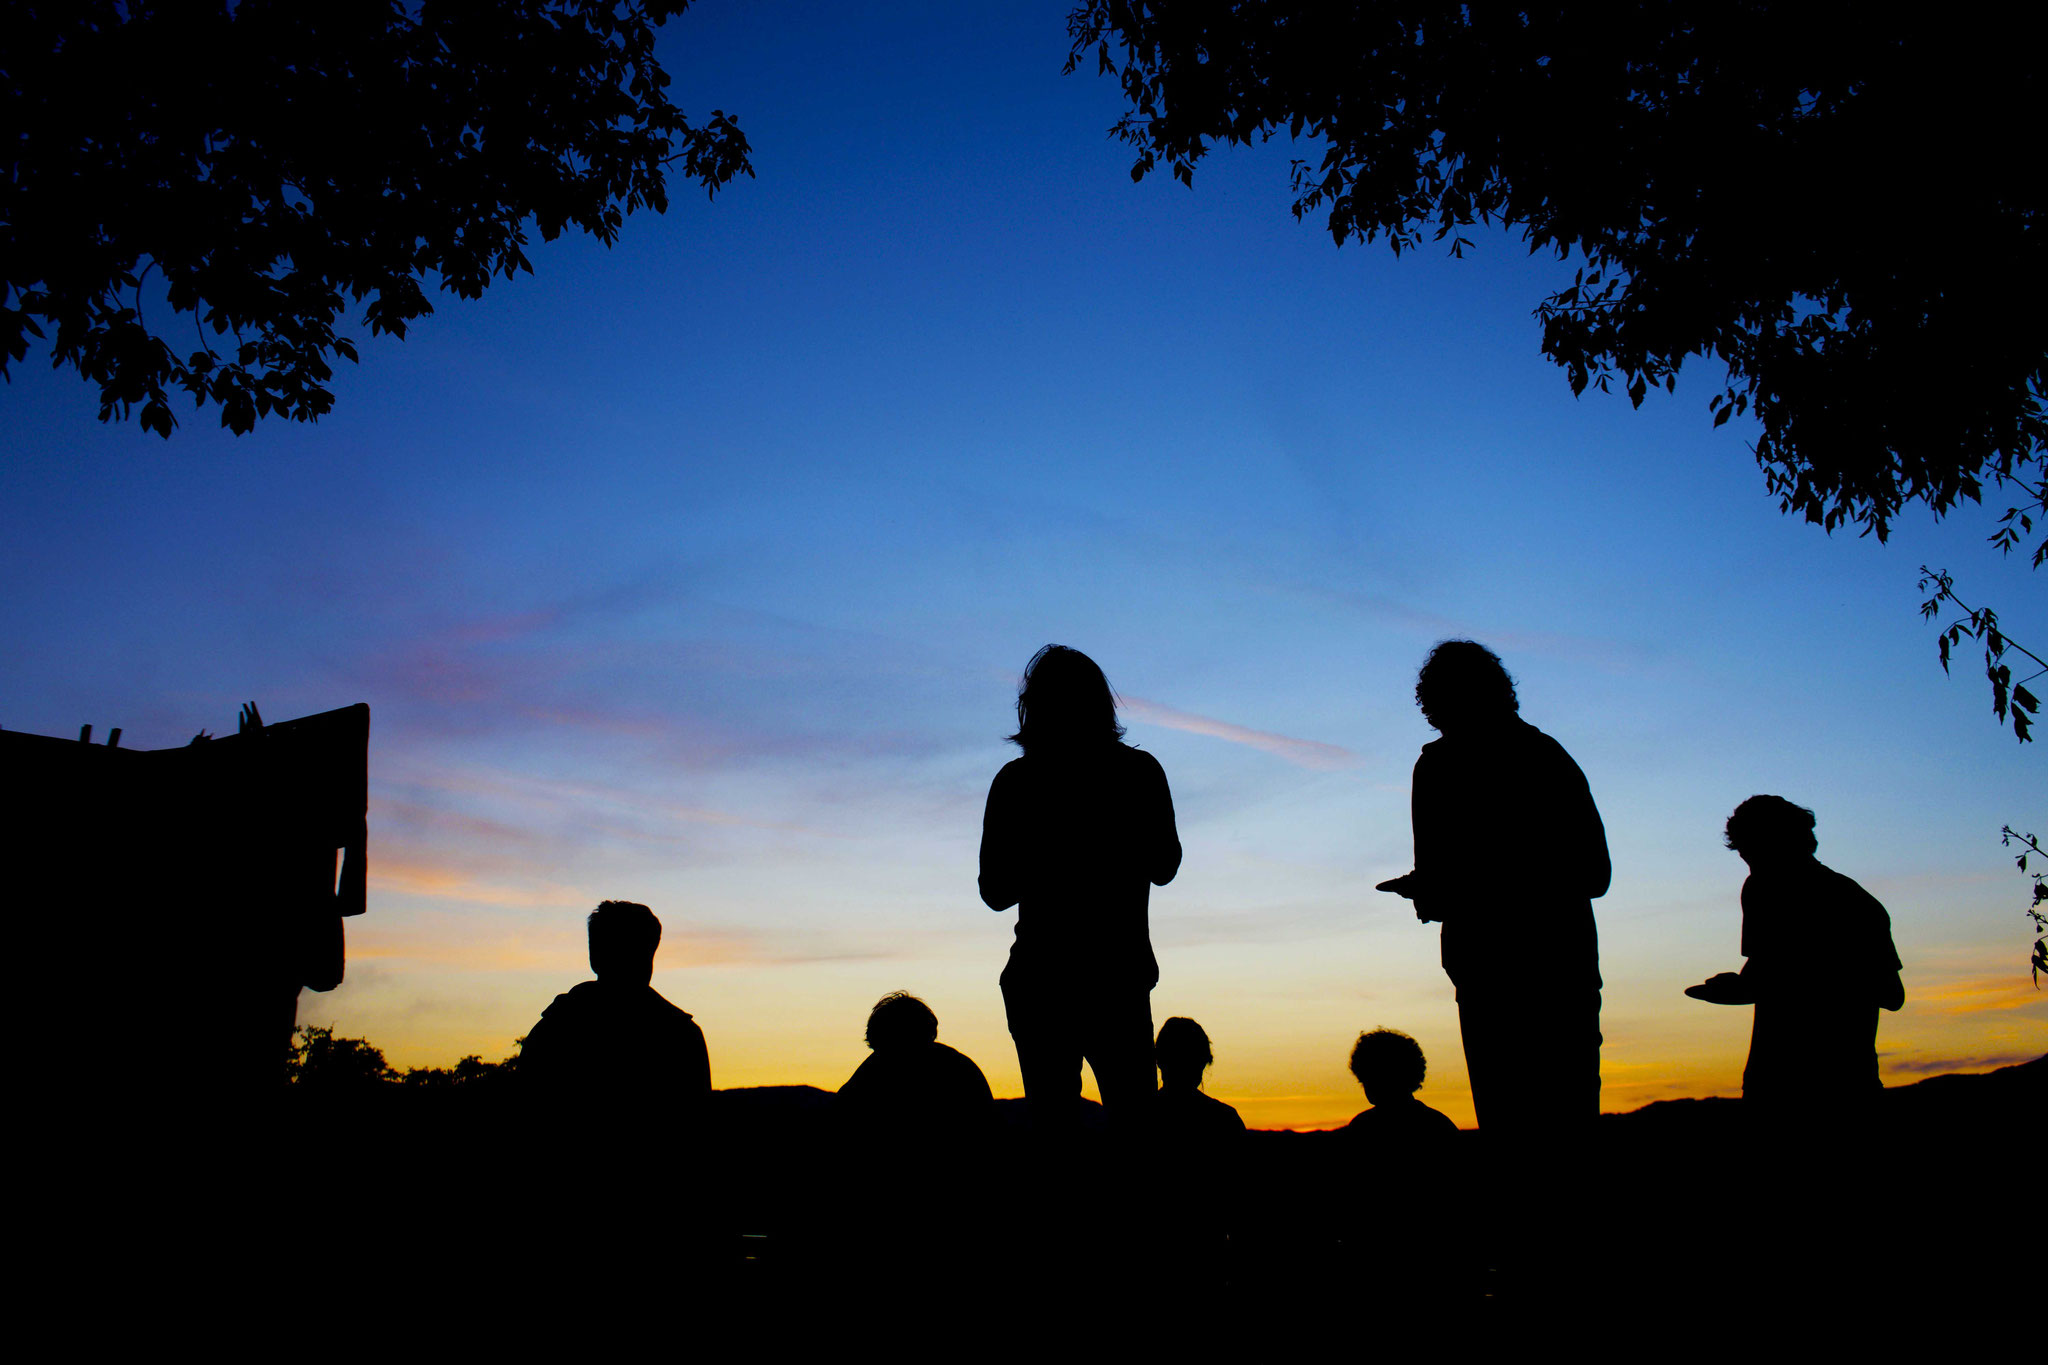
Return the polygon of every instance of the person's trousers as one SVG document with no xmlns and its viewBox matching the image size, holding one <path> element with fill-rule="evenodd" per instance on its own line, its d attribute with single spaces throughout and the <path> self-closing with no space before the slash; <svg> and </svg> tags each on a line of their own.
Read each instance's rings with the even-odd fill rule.
<svg viewBox="0 0 2048 1365">
<path fill-rule="evenodd" d="M 1149 987 L 1076 986 L 1018 979 L 1018 974 L 1006 970 L 1002 983 L 1009 1026 L 1017 1051 L 1026 1095 L 1035 1114 L 1064 1117 L 1076 1110 L 1081 1091 L 1081 1066 L 1084 1060 L 1093 1071 L 1105 1110 L 1114 1115 L 1147 1103 L 1157 1087 Z"/>
</svg>

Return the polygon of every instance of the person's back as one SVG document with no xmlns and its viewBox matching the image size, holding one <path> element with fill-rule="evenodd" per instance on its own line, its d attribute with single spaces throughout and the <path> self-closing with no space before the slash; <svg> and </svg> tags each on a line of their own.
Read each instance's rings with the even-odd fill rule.
<svg viewBox="0 0 2048 1365">
<path fill-rule="evenodd" d="M 1341 1131 L 1352 1145 L 1390 1156 L 1438 1152 L 1447 1141 L 1454 1140 L 1459 1130 L 1449 1117 L 1417 1100 L 1412 1095 L 1387 1100 L 1359 1113 Z"/>
<path fill-rule="evenodd" d="M 871 1010 L 864 1038 L 872 1051 L 835 1095 L 826 1135 L 832 1159 L 818 1164 L 808 1209 L 820 1233 L 816 1267 L 825 1293 L 853 1293 L 858 1302 L 901 1290 L 905 1275 L 914 1274 L 931 1313 L 949 1314 L 971 1301 L 986 1263 L 985 1245 L 999 1228 L 969 1191 L 985 1187 L 1000 1145 L 995 1102 L 984 1074 L 970 1058 L 937 1040 L 937 1018 L 919 998 L 898 990 L 882 998 Z"/>
<path fill-rule="evenodd" d="M 881 999 L 871 1012 L 866 1036 L 871 1052 L 837 1093 L 836 1105 L 843 1128 L 858 1138 L 926 1149 L 987 1136 L 995 1123 L 994 1099 L 985 1075 L 969 1057 L 936 1040 L 936 1019 L 922 1001 L 901 991 Z"/>
<path fill-rule="evenodd" d="M 1452 731 L 1424 746 L 1414 770 L 1413 795 L 1417 877 L 1431 890 L 1430 909 L 1443 917 L 1442 961 L 1453 982 L 1472 984 L 1502 976 L 1515 986 L 1599 986 L 1597 933 L 1591 901 L 1606 892 L 1611 872 L 1602 823 L 1578 765 L 1555 739 L 1519 717 L 1511 715 Z M 1486 830 L 1487 857 L 1472 859 L 1466 837 L 1471 830 Z M 1502 935 L 1513 935 L 1517 951 L 1504 955 L 1497 950 Z"/>
<path fill-rule="evenodd" d="M 708 1096 L 708 1061 L 703 1035 L 691 1015 L 665 999 L 649 985 L 614 984 L 599 980 L 582 983 L 555 998 L 528 1036 L 518 1061 L 522 1079 L 566 1097 L 573 1095 L 604 1103 L 661 1102 L 685 1108 Z"/>
<path fill-rule="evenodd" d="M 1729 819 L 1726 839 L 1752 868 L 1740 894 L 1743 912 L 1741 992 L 1756 1003 L 1751 1048 L 1744 1075 L 1745 1098 L 1775 1100 L 1801 1095 L 1817 1098 L 1868 1095 L 1880 1088 L 1875 1045 L 1879 1009 L 1898 1009 L 1903 1002 L 1898 960 L 1885 907 L 1854 881 L 1817 861 L 1812 813 L 1778 797 L 1746 800 Z"/>
<path fill-rule="evenodd" d="M 1149 998 L 1159 973 L 1149 939 L 1149 892 L 1175 877 L 1181 858 L 1169 787 L 1157 759 L 1121 743 L 1114 693 L 1094 660 L 1067 646 L 1047 645 L 1027 665 L 1016 702 L 1018 731 L 1010 737 L 1025 753 L 1001 769 L 989 788 L 980 853 L 979 892 L 991 911 L 1019 908 L 1014 942 L 1000 983 L 1034 1127 L 1045 1134 L 1070 1135 L 1080 1116 L 1081 1066 L 1092 1068 L 1107 1113 L 1136 1120 L 1155 1087 Z"/>
<path fill-rule="evenodd" d="M 1243 1188 L 1246 1127 L 1236 1109 L 1199 1088 L 1214 1056 L 1206 1031 L 1193 1019 L 1173 1016 L 1161 1026 L 1155 1044 L 1155 1058 L 1161 1078 L 1160 1089 L 1150 1097 L 1143 1133 L 1145 1180 L 1151 1191 L 1147 1221 L 1152 1248 L 1144 1259 L 1162 1285 L 1220 1282 L 1229 1271 L 1232 1239 L 1245 1233 Z"/>
<path fill-rule="evenodd" d="M 645 905 L 607 900 L 589 918 L 590 959 L 598 980 L 585 982 L 556 997 L 526 1037 L 517 1061 L 522 1087 L 546 1105 L 556 1119 L 630 1112 L 686 1122 L 701 1118 L 711 1096 L 708 1055 L 702 1032 L 690 1015 L 662 997 L 650 984 L 653 959 L 660 936 L 660 923 Z"/>
<path fill-rule="evenodd" d="M 1428 1070 L 1425 1055 L 1412 1036 L 1384 1027 L 1360 1034 L 1351 1053 L 1350 1068 L 1371 1106 L 1336 1133 L 1329 1182 L 1335 1192 L 1342 1263 L 1368 1271 L 1389 1292 L 1411 1299 L 1445 1299 L 1475 1292 L 1477 1250 L 1464 1239 L 1471 1233 L 1472 1191 L 1470 1174 L 1460 1166 L 1459 1130 L 1450 1118 L 1415 1098 Z"/>
<path fill-rule="evenodd" d="M 993 782 L 987 804 L 980 884 L 984 900 L 993 907 L 1015 904 L 1019 910 L 1012 961 L 1046 974 L 1068 974 L 1151 987 L 1158 975 L 1149 939 L 1150 886 L 1172 879 L 1181 857 L 1166 778 L 1155 757 L 1117 742 L 1064 749 L 1047 747 L 1010 761 Z"/>
</svg>

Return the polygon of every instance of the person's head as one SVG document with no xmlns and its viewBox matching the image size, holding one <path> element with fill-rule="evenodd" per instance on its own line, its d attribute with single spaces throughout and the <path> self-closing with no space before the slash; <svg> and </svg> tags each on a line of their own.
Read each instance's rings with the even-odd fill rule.
<svg viewBox="0 0 2048 1365">
<path fill-rule="evenodd" d="M 1810 858 L 1817 850 L 1814 813 L 1777 795 L 1755 795 L 1739 804 L 1725 824 L 1725 846 L 1737 852 L 1753 868 Z"/>
<path fill-rule="evenodd" d="M 1359 1036 L 1351 1052 L 1350 1069 L 1362 1087 L 1370 1103 L 1376 1105 L 1411 1097 L 1424 1081 L 1427 1062 L 1418 1043 L 1410 1035 L 1386 1028 L 1376 1028 Z"/>
<path fill-rule="evenodd" d="M 1484 646 L 1469 640 L 1445 640 L 1434 646 L 1418 673 L 1415 689 L 1415 699 L 1429 725 L 1444 733 L 1455 727 L 1506 719 L 1520 709 L 1513 681 L 1499 658 Z"/>
<path fill-rule="evenodd" d="M 1084 653 L 1063 645 L 1049 643 L 1037 652 L 1025 667 L 1016 702 L 1017 731 L 1008 738 L 1029 753 L 1037 746 L 1076 748 L 1117 742 L 1126 731 L 1116 718 L 1116 698 L 1102 670 Z"/>
<path fill-rule="evenodd" d="M 590 966 L 601 981 L 627 985 L 647 983 L 651 978 L 653 960 L 661 938 L 661 923 L 647 906 L 633 902 L 605 900 L 587 917 Z"/>
<path fill-rule="evenodd" d="M 1164 1087 L 1168 1089 L 1198 1089 L 1204 1073 L 1213 1061 L 1211 1043 L 1204 1029 L 1194 1020 L 1183 1017 L 1172 1017 L 1165 1021 L 1158 1034 L 1155 1046 L 1155 1056 Z"/>
<path fill-rule="evenodd" d="M 904 991 L 896 991 L 882 997 L 872 1008 L 866 1025 L 865 1040 L 871 1050 L 879 1052 L 906 1047 L 914 1047 L 936 1042 L 937 1017 L 922 1000 Z"/>
</svg>

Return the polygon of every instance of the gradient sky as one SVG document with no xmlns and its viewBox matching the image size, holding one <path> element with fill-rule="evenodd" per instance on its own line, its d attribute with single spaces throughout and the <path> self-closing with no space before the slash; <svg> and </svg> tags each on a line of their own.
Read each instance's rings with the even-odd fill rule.
<svg viewBox="0 0 2048 1365">
<path fill-rule="evenodd" d="M 1740 860 L 1719 845 L 1726 812 L 1757 791 L 1816 808 L 1822 856 L 1890 907 L 1910 1001 L 1878 1034 L 1886 1080 L 1993 1066 L 2048 1051 L 2048 996 L 2028 982 L 2026 891 L 1997 830 L 2045 827 L 2042 750 L 1999 730 L 1968 652 L 1945 679 L 1918 611 L 1917 565 L 1944 566 L 2038 650 L 2043 579 L 1986 547 L 1992 515 L 1907 513 L 1887 546 L 1787 519 L 1765 492 L 1741 421 L 1710 429 L 1717 373 L 1696 365 L 1672 396 L 1575 398 L 1540 353 L 1531 307 L 1570 267 L 1490 236 L 1465 260 L 1347 246 L 1289 215 L 1288 146 L 1214 154 L 1189 190 L 1162 176 L 1132 185 L 1113 81 L 1062 75 L 1065 4 L 838 6 L 709 0 L 669 26 L 661 50 L 687 112 L 731 111 L 754 143 L 757 179 L 632 220 L 615 250 L 572 239 L 533 249 L 535 272 L 361 349 L 326 420 L 232 437 L 187 408 L 172 442 L 94 420 L 94 393 L 32 355 L 0 397 L 1 725 L 56 735 L 120 725 L 130 747 L 176 746 L 254 697 L 274 720 L 365 700 L 373 707 L 370 914 L 350 923 L 347 983 L 301 1001 L 301 1019 L 372 1039 L 401 1067 L 505 1055 L 555 994 L 585 975 L 581 916 L 601 897 L 647 901 L 667 925 L 655 983 L 705 1027 L 717 1085 L 840 1084 L 861 1059 L 864 1012 L 886 990 L 917 991 L 1002 1094 L 1021 1093 L 996 983 L 1015 915 L 986 912 L 973 885 L 982 798 L 1003 761 L 1018 669 L 1049 639 L 1092 653 L 1123 696 L 1130 733 L 1169 773 L 1187 856 L 1177 882 L 1154 894 L 1155 1016 L 1193 1015 L 1215 1040 L 1209 1087 L 1257 1126 L 1332 1124 L 1363 1105 L 1344 1063 L 1357 1031 L 1382 1024 L 1414 1033 L 1431 1059 L 1423 1099 L 1470 1124 L 1453 1001 L 1429 930 L 1372 883 L 1408 868 L 1407 780 L 1428 729 L 1411 704 L 1412 673 L 1435 639 L 1467 634 L 1493 645 L 1519 679 L 1524 713 L 1579 759 L 1606 820 L 1617 873 L 1602 902 L 1606 1108 L 1738 1089 L 1750 1013 L 1686 1000 L 1683 986 L 1738 964 Z"/>
</svg>

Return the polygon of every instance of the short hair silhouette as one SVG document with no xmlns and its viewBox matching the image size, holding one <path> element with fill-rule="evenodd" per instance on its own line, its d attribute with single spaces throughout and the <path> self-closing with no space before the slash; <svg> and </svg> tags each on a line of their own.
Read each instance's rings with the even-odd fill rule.
<svg viewBox="0 0 2048 1365">
<path fill-rule="evenodd" d="M 590 964 L 600 979 L 610 973 L 629 977 L 650 971 L 661 937 L 661 923 L 648 906 L 633 902 L 605 900 L 587 918 Z"/>
<path fill-rule="evenodd" d="M 1016 703 L 1018 730 L 1007 738 L 1028 753 L 1037 744 L 1083 745 L 1117 742 L 1126 731 L 1116 718 L 1116 697 L 1100 667 L 1085 653 L 1061 644 L 1046 644 L 1031 659 L 1024 670 Z"/>
<path fill-rule="evenodd" d="M 870 1011 L 865 1032 L 867 1047 L 876 1051 L 936 1042 L 937 1026 L 936 1016 L 922 1000 L 904 991 L 896 991 L 883 996 Z"/>
<path fill-rule="evenodd" d="M 1213 1054 L 1210 1041 L 1204 1029 L 1194 1020 L 1184 1017 L 1171 1017 L 1160 1027 L 1155 1046 L 1155 1058 L 1161 1071 L 1182 1074 L 1192 1071 L 1197 1077 L 1213 1063 Z"/>
<path fill-rule="evenodd" d="M 1434 646 L 1418 673 L 1415 688 L 1415 702 L 1431 725 L 1440 729 L 1444 720 L 1510 715 L 1520 710 L 1513 680 L 1497 654 L 1471 640 L 1445 640 Z"/>
<path fill-rule="evenodd" d="M 1738 805 L 1726 822 L 1724 835 L 1727 848 L 1744 854 L 1795 854 L 1817 852 L 1814 812 L 1777 795 L 1754 795 Z"/>
<path fill-rule="evenodd" d="M 1417 1041 L 1405 1033 L 1385 1028 L 1378 1028 L 1359 1035 L 1350 1055 L 1350 1071 L 1371 1097 L 1372 1092 L 1412 1094 L 1421 1087 L 1426 1074 L 1426 1059 Z"/>
</svg>

